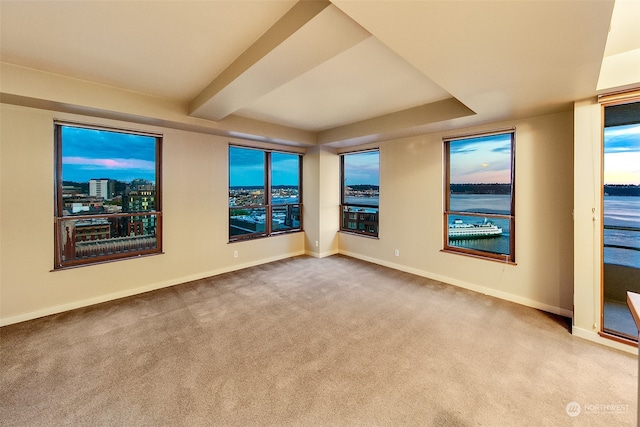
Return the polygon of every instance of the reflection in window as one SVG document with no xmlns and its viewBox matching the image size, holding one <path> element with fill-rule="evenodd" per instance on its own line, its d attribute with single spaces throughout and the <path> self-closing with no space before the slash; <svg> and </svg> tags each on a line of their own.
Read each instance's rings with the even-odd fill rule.
<svg viewBox="0 0 640 427">
<path fill-rule="evenodd" d="M 445 139 L 446 173 L 446 186 L 444 219 L 445 229 L 445 250 L 515 262 L 514 241 L 514 200 L 513 196 L 514 156 L 514 132 L 505 132 L 471 137 L 452 139 Z"/>
<path fill-rule="evenodd" d="M 160 168 L 161 136 L 77 125 L 56 123 L 56 234 L 55 268 L 79 265 L 160 252 L 161 248 L 160 235 L 161 223 L 159 172 Z"/>
<path fill-rule="evenodd" d="M 301 230 L 301 187 L 300 183 L 302 159 L 300 154 L 276 152 L 258 149 L 230 146 L 229 151 L 229 241 L 266 236 L 283 232 Z"/>
</svg>

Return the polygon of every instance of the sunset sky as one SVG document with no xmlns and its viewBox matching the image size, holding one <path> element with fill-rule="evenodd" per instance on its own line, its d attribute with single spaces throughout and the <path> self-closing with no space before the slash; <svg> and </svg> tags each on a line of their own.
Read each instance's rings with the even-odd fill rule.
<svg viewBox="0 0 640 427">
<path fill-rule="evenodd" d="M 604 184 L 627 184 L 640 185 L 640 124 L 634 124 L 632 125 L 618 126 L 605 128 L 604 135 Z"/>
<path fill-rule="evenodd" d="M 155 138 L 150 136 L 143 136 L 90 129 L 69 127 L 65 126 L 63 130 L 62 142 L 63 180 L 79 182 L 87 182 L 91 179 L 108 178 L 128 182 L 136 178 L 140 178 L 155 182 L 155 142 Z"/>
<path fill-rule="evenodd" d="M 128 182 L 139 177 L 155 182 L 155 137 L 71 127 L 63 127 L 63 180 L 87 183 L 90 179 L 107 178 Z M 504 134 L 454 141 L 450 142 L 451 183 L 510 183 L 510 134 Z M 604 160 L 605 164 L 604 179 L 606 184 L 631 184 L 640 185 L 640 124 L 605 128 Z M 264 172 L 263 151 L 230 147 L 230 186 L 262 185 Z M 379 152 L 371 151 L 347 156 L 345 166 L 347 185 L 366 184 L 379 185 Z M 273 185 L 298 184 L 297 167 L 297 155 L 281 153 L 272 153 Z"/>
<path fill-rule="evenodd" d="M 344 165 L 345 170 L 344 172 L 346 180 L 344 185 L 357 185 L 362 184 L 375 185 L 379 185 L 379 151 L 366 151 L 368 152 L 357 153 L 346 155 Z"/>
<path fill-rule="evenodd" d="M 511 134 L 500 134 L 467 139 L 450 141 L 450 183 L 455 184 L 482 183 L 511 183 Z"/>
</svg>

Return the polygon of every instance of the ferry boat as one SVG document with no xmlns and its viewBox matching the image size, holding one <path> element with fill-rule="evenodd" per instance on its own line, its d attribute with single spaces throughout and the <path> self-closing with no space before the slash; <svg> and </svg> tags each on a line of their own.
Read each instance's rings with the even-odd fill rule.
<svg viewBox="0 0 640 427">
<path fill-rule="evenodd" d="M 485 222 L 480 224 L 473 224 L 465 223 L 460 219 L 456 219 L 453 224 L 449 224 L 448 237 L 453 240 L 487 238 L 500 237 L 502 234 L 503 230 L 492 223 L 485 220 Z"/>
</svg>

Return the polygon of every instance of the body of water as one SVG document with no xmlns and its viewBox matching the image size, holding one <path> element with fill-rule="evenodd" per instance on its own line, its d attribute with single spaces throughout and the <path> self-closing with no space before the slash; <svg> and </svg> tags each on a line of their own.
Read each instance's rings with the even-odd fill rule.
<svg viewBox="0 0 640 427">
<path fill-rule="evenodd" d="M 457 218 L 467 223 L 482 223 L 486 219 L 504 230 L 501 237 L 452 241 L 453 245 L 495 253 L 502 254 L 510 254 L 510 220 L 489 217 L 493 214 L 508 214 L 510 210 L 510 195 L 474 194 L 451 194 L 451 210 L 461 212 L 482 212 L 488 216 L 464 215 L 451 215 L 448 222 L 453 223 Z M 604 222 L 605 226 L 627 227 L 640 229 L 640 197 L 628 196 L 604 196 Z M 604 262 L 640 268 L 640 251 L 630 249 L 606 247 L 604 251 Z M 640 249 L 640 231 L 604 229 L 604 242 L 608 245 L 622 246 Z M 345 203 L 352 204 L 378 206 L 379 201 L 378 197 L 345 197 Z"/>
<path fill-rule="evenodd" d="M 450 215 L 448 219 L 449 224 L 453 224 L 454 221 L 458 219 L 465 223 L 472 224 L 481 224 L 485 222 L 490 222 L 503 230 L 502 235 L 498 237 L 483 238 L 479 239 L 451 240 L 448 244 L 455 246 L 487 252 L 506 255 L 511 253 L 510 243 L 511 229 L 509 219 L 497 218 L 493 218 L 489 215 L 494 214 L 506 215 L 510 213 L 510 195 L 478 194 L 451 194 L 450 205 L 450 210 L 461 212 L 480 212 L 488 216 L 480 215 Z"/>
<path fill-rule="evenodd" d="M 299 204 L 297 196 L 294 196 L 290 197 L 272 197 L 271 202 L 274 205 L 295 204 Z"/>
<path fill-rule="evenodd" d="M 604 262 L 640 268 L 640 250 L 633 249 L 640 249 L 640 197 L 628 196 L 604 196 L 604 226 L 635 228 L 639 231 L 614 229 L 604 229 L 604 244 L 616 247 L 604 247 Z M 510 207 L 510 195 L 465 195 L 451 195 L 451 210 L 462 212 L 476 211 L 491 214 L 508 214 Z M 485 251 L 504 254 L 509 253 L 509 239 L 510 233 L 508 220 L 496 218 L 486 218 L 503 229 L 502 237 L 453 242 L 452 244 Z M 453 215 L 449 219 L 450 223 L 457 219 L 471 223 L 480 223 L 485 220 L 476 216 Z"/>
<path fill-rule="evenodd" d="M 354 204 L 356 205 L 379 206 L 379 197 L 363 197 L 349 196 L 345 196 L 344 199 L 346 205 Z"/>
<path fill-rule="evenodd" d="M 612 245 L 640 249 L 640 197 L 628 196 L 604 196 L 604 223 L 605 227 L 609 226 L 635 228 L 639 231 L 612 229 L 604 229 L 604 241 L 605 245 Z M 604 247 L 604 262 L 610 264 L 615 264 L 633 267 L 640 268 L 640 250 L 627 249 L 616 247 Z"/>
</svg>

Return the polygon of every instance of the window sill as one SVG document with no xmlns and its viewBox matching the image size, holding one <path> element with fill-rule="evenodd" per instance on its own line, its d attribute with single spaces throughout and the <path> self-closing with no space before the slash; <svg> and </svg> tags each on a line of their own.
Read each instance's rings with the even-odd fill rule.
<svg viewBox="0 0 640 427">
<path fill-rule="evenodd" d="M 124 261 L 137 259 L 145 257 L 149 257 L 162 255 L 166 252 L 163 251 L 151 253 L 139 254 L 126 257 L 121 257 L 109 259 L 98 260 L 84 263 L 69 265 L 64 265 L 50 270 L 50 272 L 54 272 L 73 269 L 87 267 L 97 265 Z"/>
<path fill-rule="evenodd" d="M 440 252 L 452 254 L 465 256 L 473 258 L 479 259 L 496 262 L 504 264 L 513 265 L 517 265 L 516 261 L 511 261 L 505 258 L 503 259 L 490 256 L 486 256 L 476 253 L 468 253 L 468 252 L 449 249 L 442 249 Z"/>
<path fill-rule="evenodd" d="M 305 231 L 302 229 L 297 229 L 293 230 L 289 230 L 285 231 L 275 232 L 269 235 L 263 234 L 256 235 L 252 235 L 245 237 L 240 237 L 235 239 L 231 239 L 227 242 L 230 244 L 254 240 L 273 237 L 292 234 L 299 233 Z"/>
<path fill-rule="evenodd" d="M 348 230 L 339 230 L 338 232 L 343 234 L 356 236 L 363 237 L 371 239 L 379 240 L 379 236 L 375 236 L 361 233 L 346 231 Z"/>
</svg>

